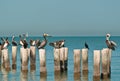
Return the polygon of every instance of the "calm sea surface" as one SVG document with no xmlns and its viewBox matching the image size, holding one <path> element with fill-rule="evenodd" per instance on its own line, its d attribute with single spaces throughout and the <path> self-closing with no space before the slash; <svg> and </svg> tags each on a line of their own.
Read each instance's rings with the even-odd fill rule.
<svg viewBox="0 0 120 81">
<path fill-rule="evenodd" d="M 18 47 L 17 54 L 17 67 L 16 71 L 11 70 L 10 72 L 7 72 L 2 69 L 1 68 L 0 75 L 0 81 L 93 81 L 93 50 L 101 50 L 102 48 L 106 48 L 105 39 L 105 37 L 49 37 L 48 39 L 48 43 L 51 42 L 58 40 L 65 39 L 65 46 L 69 48 L 68 57 L 68 69 L 67 73 L 64 73 L 59 76 L 54 75 L 54 64 L 53 47 L 49 46 L 49 44 L 45 47 L 46 51 L 46 59 L 47 73 L 47 77 L 40 77 L 40 67 L 39 58 L 38 49 L 36 49 L 36 71 L 30 72 L 30 62 L 28 66 L 29 71 L 28 74 L 22 74 L 21 71 L 20 54 L 20 46 Z M 84 44 L 85 40 L 88 44 L 90 49 L 89 50 L 88 61 L 89 67 L 88 65 L 89 69 L 88 75 L 82 75 L 81 73 L 81 77 L 79 79 L 75 80 L 74 77 L 74 72 L 73 55 L 73 50 L 76 49 L 80 49 L 84 48 Z M 102 79 L 99 81 L 120 81 L 120 37 L 118 36 L 116 37 L 111 37 L 110 41 L 111 40 L 112 40 L 116 42 L 118 46 L 115 51 L 112 51 L 111 68 L 111 78 L 106 80 L 102 80 Z M 11 46 L 9 46 L 9 50 L 10 64 L 12 64 L 12 57 Z M 30 37 L 26 40 L 29 41 L 31 39 L 38 39 L 43 40 L 43 38 L 41 37 Z M 19 38 L 14 39 L 17 41 L 19 41 Z M 11 40 L 11 37 L 9 37 L 9 40 Z"/>
</svg>

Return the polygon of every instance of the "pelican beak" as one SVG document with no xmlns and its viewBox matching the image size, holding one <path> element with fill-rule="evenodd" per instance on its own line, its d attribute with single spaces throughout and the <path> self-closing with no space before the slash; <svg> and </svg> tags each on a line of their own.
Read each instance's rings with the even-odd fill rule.
<svg viewBox="0 0 120 81">
<path fill-rule="evenodd" d="M 51 35 L 45 33 L 42 35 L 49 37 L 53 37 Z"/>
</svg>

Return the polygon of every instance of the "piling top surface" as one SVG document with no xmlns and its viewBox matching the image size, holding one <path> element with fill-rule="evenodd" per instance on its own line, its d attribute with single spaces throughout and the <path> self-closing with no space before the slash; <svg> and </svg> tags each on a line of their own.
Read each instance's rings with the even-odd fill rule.
<svg viewBox="0 0 120 81">
<path fill-rule="evenodd" d="M 75 55 L 76 53 L 79 54 L 80 53 L 80 49 L 74 49 L 73 53 L 74 52 Z"/>
<path fill-rule="evenodd" d="M 88 49 L 87 48 L 83 48 L 82 51 L 88 51 Z"/>
<path fill-rule="evenodd" d="M 94 53 L 100 53 L 100 50 L 94 50 Z"/>
</svg>

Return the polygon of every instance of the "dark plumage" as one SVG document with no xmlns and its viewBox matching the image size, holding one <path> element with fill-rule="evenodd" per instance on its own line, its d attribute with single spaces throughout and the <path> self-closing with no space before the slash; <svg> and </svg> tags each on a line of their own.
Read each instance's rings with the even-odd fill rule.
<svg viewBox="0 0 120 81">
<path fill-rule="evenodd" d="M 19 35 L 20 39 L 20 45 L 22 46 L 26 49 L 28 45 L 28 44 L 25 37 L 23 40 L 21 35 Z"/>
<path fill-rule="evenodd" d="M 13 46 L 17 46 L 17 42 L 14 40 L 14 36 L 12 36 L 12 44 Z"/>
<path fill-rule="evenodd" d="M 1 50 L 5 49 L 6 48 L 10 45 L 10 42 L 8 40 L 8 36 L 6 39 L 2 38 L 0 39 L 4 42 L 1 44 Z"/>
<path fill-rule="evenodd" d="M 107 34 L 106 37 L 106 41 L 105 41 L 108 48 L 114 50 L 116 49 L 114 48 L 118 46 L 117 45 L 114 41 L 110 41 L 109 38 L 110 38 L 110 34 Z"/>
<path fill-rule="evenodd" d="M 59 40 L 61 41 L 57 41 L 50 43 L 49 44 L 49 45 L 55 48 L 59 48 L 64 47 L 65 40 Z"/>
<path fill-rule="evenodd" d="M 35 42 L 37 41 L 33 40 L 30 40 L 30 46 L 35 46 L 36 43 Z"/>
<path fill-rule="evenodd" d="M 89 47 L 87 43 L 85 41 L 85 48 L 89 49 Z"/>
<path fill-rule="evenodd" d="M 38 49 L 45 49 L 43 48 L 47 45 L 47 41 L 46 37 L 50 35 L 44 33 L 43 36 L 44 40 L 42 41 L 38 47 Z"/>
<path fill-rule="evenodd" d="M 35 42 L 37 49 L 38 47 L 38 45 L 39 47 L 41 43 L 39 39 L 38 38 Z"/>
</svg>

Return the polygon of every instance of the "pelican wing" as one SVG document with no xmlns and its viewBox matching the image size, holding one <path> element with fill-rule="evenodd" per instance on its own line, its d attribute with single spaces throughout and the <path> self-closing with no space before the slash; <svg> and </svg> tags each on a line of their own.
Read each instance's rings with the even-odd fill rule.
<svg viewBox="0 0 120 81">
<path fill-rule="evenodd" d="M 114 41 L 110 41 L 112 46 L 118 47 L 117 46 L 117 45 Z"/>
</svg>

